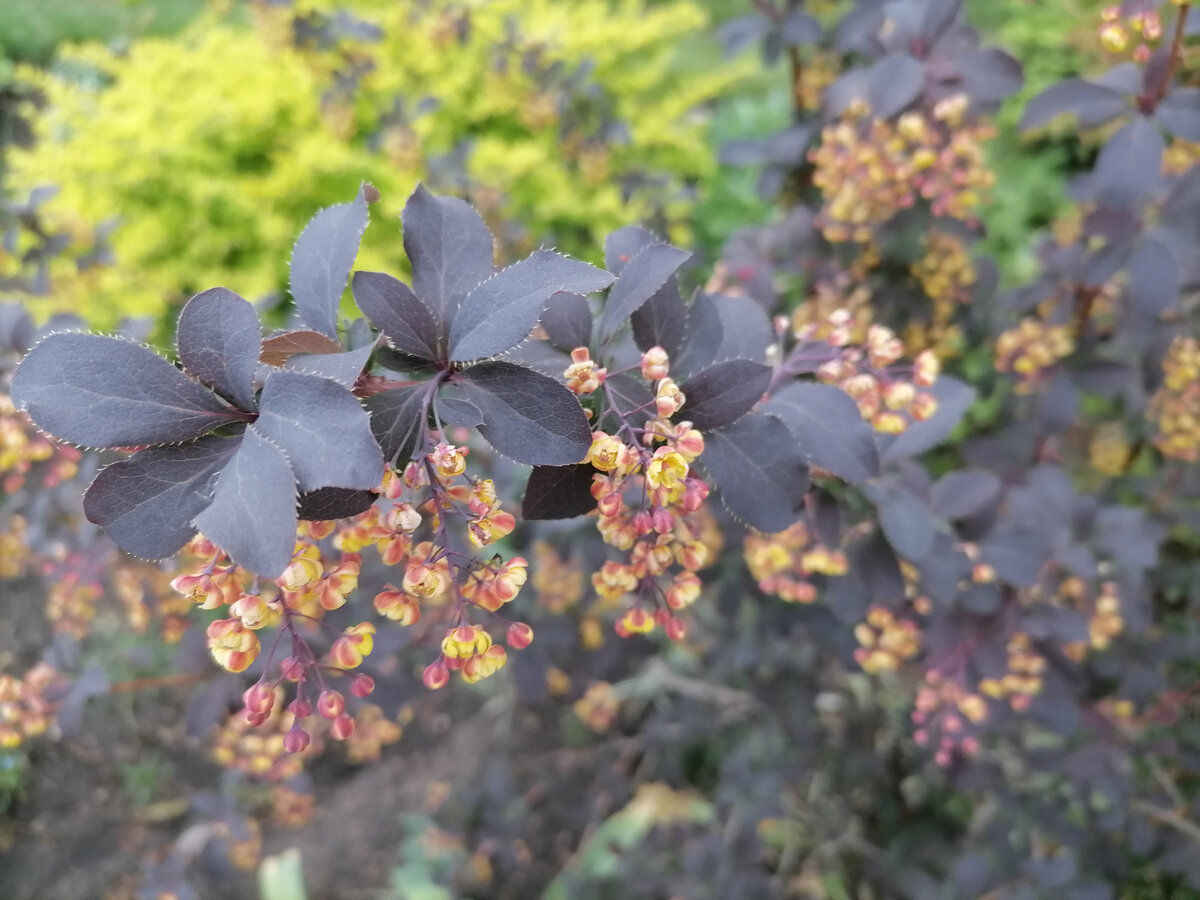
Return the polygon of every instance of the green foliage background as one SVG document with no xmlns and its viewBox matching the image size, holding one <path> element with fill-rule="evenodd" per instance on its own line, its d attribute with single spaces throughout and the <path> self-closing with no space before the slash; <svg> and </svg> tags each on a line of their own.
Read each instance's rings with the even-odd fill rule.
<svg viewBox="0 0 1200 900">
<path fill-rule="evenodd" d="M 375 218 L 395 218 L 417 180 L 466 193 L 485 213 L 520 225 L 505 235 L 505 256 L 544 242 L 594 259 L 606 232 L 629 222 L 648 221 L 685 245 L 691 237 L 685 223 L 694 186 L 712 174 L 714 165 L 703 106 L 742 77 L 745 66 L 710 66 L 686 36 L 705 33 L 709 16 L 689 0 L 646 6 L 638 0 L 576 2 L 496 0 L 468 4 L 358 1 L 343 6 L 383 31 L 377 43 L 349 38 L 318 48 L 292 46 L 290 11 L 260 7 L 252 17 L 206 12 L 177 37 L 142 37 L 123 49 L 94 43 L 66 47 L 48 71 L 24 66 L 18 75 L 44 93 L 48 105 L 35 119 L 36 145 L 11 153 L 10 190 L 17 198 L 43 183 L 61 188 L 46 209 L 49 222 L 72 235 L 76 254 L 89 248 L 98 227 L 120 215 L 112 240 L 117 263 L 78 276 L 68 258 L 59 262 L 53 299 L 42 300 L 44 310 L 67 308 L 103 327 L 128 314 L 158 316 L 191 293 L 220 283 L 254 299 L 283 291 L 290 243 L 299 226 L 320 207 L 351 197 L 360 181 L 372 181 L 384 196 Z M 372 228 L 359 265 L 368 269 L 400 265 L 398 231 Z M 599 140 L 594 132 L 606 117 L 625 124 L 628 140 Z M 339 89 L 338 76 L 352 66 L 360 73 L 352 89 Z M 465 37 L 453 31 L 461 7 L 471 7 Z M 298 3 L 299 14 L 329 8 L 328 3 Z M 460 166 L 452 165 L 454 151 L 466 151 Z"/>
</svg>

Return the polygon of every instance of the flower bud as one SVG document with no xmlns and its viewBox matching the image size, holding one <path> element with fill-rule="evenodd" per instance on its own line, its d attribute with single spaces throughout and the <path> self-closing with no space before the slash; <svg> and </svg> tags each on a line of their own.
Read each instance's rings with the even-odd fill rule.
<svg viewBox="0 0 1200 900">
<path fill-rule="evenodd" d="M 351 693 L 355 696 L 361 698 L 367 697 L 375 690 L 375 682 L 372 677 L 363 673 L 359 673 L 353 679 L 351 685 Z"/>
<path fill-rule="evenodd" d="M 303 728 L 298 725 L 294 724 L 284 736 L 284 748 L 286 752 L 294 754 L 301 753 L 308 748 L 311 742 L 311 738 L 308 732 Z"/>
<path fill-rule="evenodd" d="M 318 696 L 317 710 L 322 717 L 329 719 L 333 719 L 343 714 L 345 707 L 345 701 L 343 695 L 336 690 L 326 689 Z"/>
<path fill-rule="evenodd" d="M 514 622 L 509 625 L 506 634 L 506 643 L 514 649 L 524 649 L 530 645 L 534 636 L 533 629 L 528 624 L 521 622 Z"/>
<path fill-rule="evenodd" d="M 338 740 L 346 740 L 354 733 L 355 723 L 353 718 L 345 714 L 340 714 L 331 722 L 330 731 L 333 737 Z"/>
<path fill-rule="evenodd" d="M 423 675 L 423 681 L 426 687 L 431 690 L 435 690 L 443 688 L 448 682 L 449 678 L 449 672 L 448 668 L 443 660 L 440 658 L 425 668 Z"/>
</svg>

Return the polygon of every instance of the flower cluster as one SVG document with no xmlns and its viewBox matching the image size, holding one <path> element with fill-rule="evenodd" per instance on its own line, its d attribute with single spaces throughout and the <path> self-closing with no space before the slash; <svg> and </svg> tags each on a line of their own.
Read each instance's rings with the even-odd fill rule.
<svg viewBox="0 0 1200 900">
<path fill-rule="evenodd" d="M 65 444 L 54 442 L 34 428 L 25 414 L 16 410 L 6 390 L 0 393 L 0 491 L 7 494 L 15 493 L 24 486 L 35 466 L 40 466 L 38 473 L 38 487 L 51 488 L 68 480 L 76 474 L 81 455 L 77 449 Z"/>
<path fill-rule="evenodd" d="M 743 553 L 748 569 L 762 591 L 792 603 L 810 603 L 817 599 L 817 589 L 810 579 L 813 574 L 833 576 L 845 575 L 848 570 L 848 560 L 841 550 L 829 548 L 814 540 L 804 522 L 798 522 L 784 531 L 771 535 L 748 534 L 745 539 Z"/>
<path fill-rule="evenodd" d="M 983 124 L 964 124 L 968 98 L 960 95 L 940 100 L 931 112 L 908 112 L 894 122 L 871 118 L 865 104 L 854 104 L 840 121 L 823 129 L 820 144 L 808 156 L 816 168 L 812 182 L 823 191 L 826 201 L 817 220 L 826 239 L 833 243 L 870 241 L 878 227 L 922 199 L 929 203 L 933 215 L 969 220 L 988 189 L 994 184 L 994 175 L 985 165 L 983 142 L 992 136 L 992 128 Z"/>
<path fill-rule="evenodd" d="M 1097 30 L 1100 45 L 1110 54 L 1121 56 L 1129 55 L 1136 63 L 1146 63 L 1163 35 L 1161 16 L 1156 9 L 1135 10 L 1124 16 L 1120 5 L 1111 5 L 1101 10 L 1101 23 Z"/>
<path fill-rule="evenodd" d="M 977 277 L 975 265 L 966 242 L 961 237 L 936 228 L 926 235 L 924 253 L 911 267 L 912 274 L 931 301 L 928 322 L 912 323 L 905 330 L 905 344 L 911 348 L 934 349 L 944 355 L 961 343 L 961 328 L 954 323 L 958 305 L 968 301 Z"/>
<path fill-rule="evenodd" d="M 576 715 L 588 728 L 597 733 L 604 733 L 610 729 L 619 711 L 620 703 L 611 684 L 607 682 L 593 682 L 574 704 L 573 708 Z"/>
<path fill-rule="evenodd" d="M 97 613 L 97 605 L 104 594 L 103 586 L 94 579 L 85 577 L 69 561 L 65 564 L 53 567 L 56 575 L 48 590 L 45 609 L 47 618 L 56 633 L 69 635 L 77 640 L 81 640 L 86 636 Z"/>
<path fill-rule="evenodd" d="M 1200 343 L 1194 337 L 1177 337 L 1170 346 L 1163 363 L 1164 380 L 1161 386 L 1152 398 L 1148 414 L 1158 430 L 1154 438 L 1155 446 L 1166 456 L 1189 462 L 1200 460 Z"/>
<path fill-rule="evenodd" d="M 310 742 L 303 750 L 288 749 L 287 736 L 295 726 L 295 714 L 283 707 L 284 693 L 282 686 L 273 688 L 259 684 L 247 690 L 247 707 L 266 711 L 264 717 L 254 722 L 242 713 L 230 715 L 212 738 L 211 755 L 214 761 L 223 767 L 261 780 L 280 782 L 293 778 L 302 772 L 305 759 L 319 754 L 322 746 L 319 740 Z"/>
<path fill-rule="evenodd" d="M 895 671 L 902 663 L 915 657 L 921 649 L 921 633 L 916 623 L 907 619 L 898 618 L 887 608 L 875 605 L 868 610 L 865 621 L 855 626 L 854 635 L 861 646 L 855 651 L 854 658 L 867 674 L 876 674 L 885 671 Z"/>
<path fill-rule="evenodd" d="M 850 345 L 850 313 L 840 309 L 829 318 L 833 327 L 819 346 L 810 352 L 810 343 L 819 329 L 805 325 L 795 335 L 801 343 L 796 347 L 795 355 L 821 354 L 827 358 L 815 370 L 823 382 L 839 387 L 854 399 L 863 417 L 877 430 L 885 433 L 898 434 L 906 429 L 910 420 L 924 421 L 937 411 L 937 400 L 927 389 L 936 381 L 942 366 L 932 350 L 921 351 L 910 366 L 896 365 L 905 354 L 904 342 L 889 328 L 875 323 L 868 327 L 864 346 Z M 835 352 L 829 357 L 830 347 Z"/>
<path fill-rule="evenodd" d="M 56 707 L 53 697 L 60 680 L 59 673 L 47 663 L 38 663 L 21 678 L 6 674 L 0 674 L 0 750 L 19 747 L 30 739 L 45 733 L 50 726 Z"/>
<path fill-rule="evenodd" d="M 1006 699 L 1013 710 L 1020 712 L 1027 710 L 1035 696 L 1041 692 L 1043 684 L 1042 674 L 1046 666 L 1046 659 L 1033 648 L 1029 635 L 1019 631 L 1010 638 L 1006 646 L 1007 660 L 1007 672 L 999 678 L 983 678 L 979 684 L 979 692 L 994 699 Z"/>
<path fill-rule="evenodd" d="M 1125 622 L 1121 610 L 1121 599 L 1118 585 L 1112 581 L 1103 581 L 1092 599 L 1092 591 L 1083 579 L 1074 576 L 1063 580 L 1057 594 L 1077 608 L 1083 609 L 1088 615 L 1088 641 L 1070 644 L 1064 647 L 1064 652 L 1073 659 L 1080 662 L 1089 651 L 1103 651 L 1109 647 L 1113 639 L 1125 630 Z"/>
<path fill-rule="evenodd" d="M 655 347 L 642 354 L 641 375 L 655 386 L 652 417 L 642 426 L 634 426 L 629 412 L 611 404 L 598 423 L 613 417 L 612 434 L 598 427 L 586 460 L 596 469 L 591 490 L 597 502 L 599 532 L 607 544 L 628 553 L 628 562 L 607 561 L 592 577 L 593 588 L 603 603 L 617 607 L 632 594 L 633 602 L 627 605 L 615 628 L 621 636 L 650 632 L 660 624 L 671 639 L 680 639 L 686 630 L 677 612 L 693 604 L 700 592 L 700 580 L 696 573 L 710 561 L 710 548 L 702 539 L 700 511 L 710 490 L 691 468 L 704 449 L 704 437 L 686 421 L 672 423 L 670 419 L 687 400 L 669 373 L 670 360 L 663 348 Z"/>
<path fill-rule="evenodd" d="M 1051 325 L 1033 316 L 1025 318 L 1014 328 L 1000 334 L 995 342 L 996 369 L 1001 372 L 1012 372 L 1020 378 L 1014 390 L 1020 393 L 1030 393 L 1043 383 L 1056 363 L 1074 351 L 1074 339 L 1069 325 Z"/>
<path fill-rule="evenodd" d="M 562 558 L 547 541 L 536 541 L 533 546 L 533 573 L 531 583 L 537 603 L 549 613 L 559 614 L 573 607 L 582 599 L 584 591 L 584 579 L 582 570 L 578 565 Z"/>
<path fill-rule="evenodd" d="M 935 747 L 934 762 L 941 767 L 949 766 L 958 753 L 973 757 L 979 750 L 978 726 L 988 717 L 987 701 L 980 694 L 967 690 L 960 678 L 944 675 L 935 669 L 926 672 L 924 682 L 917 690 L 911 719 L 916 727 L 913 734 L 914 740 L 918 745 Z"/>
</svg>

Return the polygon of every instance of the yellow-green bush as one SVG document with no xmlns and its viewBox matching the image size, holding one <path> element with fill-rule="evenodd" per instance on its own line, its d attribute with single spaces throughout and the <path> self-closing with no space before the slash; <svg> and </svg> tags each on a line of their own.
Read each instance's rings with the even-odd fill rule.
<svg viewBox="0 0 1200 900">
<path fill-rule="evenodd" d="M 708 174 L 713 164 L 697 109 L 738 75 L 735 70 L 703 71 L 679 48 L 681 36 L 702 32 L 707 22 L 700 6 L 688 0 L 646 6 L 641 0 L 478 0 L 472 3 L 360 0 L 303 0 L 295 8 L 257 7 L 253 28 L 210 14 L 177 39 L 139 39 L 122 54 L 94 46 L 72 48 L 52 74 L 26 72 L 48 94 L 48 107 L 36 117 L 37 145 L 12 157 L 11 186 L 18 192 L 49 182 L 62 186 L 45 213 L 85 247 L 95 226 L 118 215 L 121 223 L 112 236 L 116 264 L 78 277 L 64 261 L 50 305 L 74 309 L 101 325 L 123 314 L 157 315 L 190 292 L 221 283 L 253 298 L 284 288 L 291 240 L 316 208 L 351 197 L 360 181 L 372 181 L 383 193 L 375 218 L 396 217 L 415 182 L 440 176 L 429 165 L 464 144 L 469 148 L 461 172 L 472 202 L 521 228 L 510 244 L 553 242 L 565 250 L 593 257 L 604 233 L 622 224 L 662 215 L 683 241 L 684 185 Z M 586 114 L 573 129 L 561 122 L 555 109 L 563 101 L 578 102 L 570 78 L 586 62 L 603 101 L 630 132 L 627 144 L 594 140 Z M 293 41 L 293 17 L 331 11 L 346 8 L 383 31 L 378 41 L 349 38 L 315 48 Z M 361 267 L 396 267 L 401 259 L 397 231 L 368 229 Z M 664 177 L 657 189 L 623 194 L 623 181 L 642 173 Z M 350 88 L 337 78 L 353 66 L 359 74 Z"/>
</svg>

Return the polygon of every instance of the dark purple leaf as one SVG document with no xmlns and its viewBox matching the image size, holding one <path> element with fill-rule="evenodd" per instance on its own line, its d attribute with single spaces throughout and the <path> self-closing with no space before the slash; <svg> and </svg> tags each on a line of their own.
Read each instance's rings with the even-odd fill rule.
<svg viewBox="0 0 1200 900">
<path fill-rule="evenodd" d="M 871 499 L 876 503 L 881 528 L 889 543 L 898 554 L 913 562 L 919 562 L 927 556 L 933 546 L 935 533 L 933 520 L 928 506 L 910 492 L 898 486 L 892 486 L 871 492 Z"/>
<path fill-rule="evenodd" d="M 449 330 L 449 356 L 452 361 L 463 362 L 496 355 L 521 343 L 537 323 L 553 294 L 560 292 L 587 294 L 602 290 L 612 282 L 612 274 L 588 264 L 548 250 L 539 250 L 470 290 L 453 316 Z"/>
<path fill-rule="evenodd" d="M 996 48 L 984 48 L 967 54 L 956 61 L 966 93 L 973 101 L 985 103 L 997 102 L 1005 99 L 1020 90 L 1025 82 L 1020 63 L 1010 55 Z"/>
<path fill-rule="evenodd" d="M 493 239 L 481 217 L 470 205 L 456 198 L 435 196 L 419 184 L 409 199 L 403 213 L 403 244 L 413 270 L 413 289 L 444 325 L 449 322 L 453 311 L 470 290 L 493 274 Z"/>
<path fill-rule="evenodd" d="M 1071 78 L 1054 84 L 1030 100 L 1026 106 L 1019 124 L 1020 130 L 1027 131 L 1045 126 L 1059 115 L 1074 115 L 1080 128 L 1093 128 L 1105 124 L 1130 108 L 1120 92 L 1112 88 L 1076 78 Z"/>
<path fill-rule="evenodd" d="M 1031 587 L 1037 582 L 1045 562 L 1050 558 L 1051 546 L 1044 531 L 1031 529 L 1011 528 L 996 533 L 980 544 L 980 559 L 993 567 L 1000 578 L 1017 587 Z"/>
<path fill-rule="evenodd" d="M 1153 238 L 1147 238 L 1136 248 L 1130 261 L 1128 274 L 1129 284 L 1128 289 L 1131 300 L 1139 312 L 1151 317 L 1156 317 L 1176 306 L 1179 300 L 1180 284 L 1179 268 L 1172 253 L 1164 244 Z"/>
<path fill-rule="evenodd" d="M 923 88 L 925 71 L 923 65 L 907 52 L 897 52 L 884 57 L 873 64 L 868 71 L 866 97 L 873 115 L 881 119 L 888 119 L 905 109 L 919 97 Z"/>
<path fill-rule="evenodd" d="M 642 381 L 627 374 L 621 373 L 608 377 L 604 389 L 612 404 L 634 428 L 642 428 L 649 419 L 654 417 L 654 395 Z M 618 424 L 614 422 L 610 427 L 615 429 Z"/>
<path fill-rule="evenodd" d="M 427 421 L 429 392 L 425 384 L 414 384 L 374 394 L 365 400 L 365 405 L 370 415 L 370 427 L 386 462 L 401 467 L 421 449 L 418 445 Z"/>
<path fill-rule="evenodd" d="M 1165 537 L 1163 526 L 1149 519 L 1143 511 L 1134 507 L 1106 506 L 1097 514 L 1093 531 L 1093 542 L 1096 549 L 1108 555 L 1122 567 L 1131 570 L 1150 568 L 1157 564 L 1159 555 L 1159 545 Z"/>
<path fill-rule="evenodd" d="M 961 10 L 963 0 L 930 0 L 924 4 L 924 13 L 920 27 L 920 35 L 929 44 L 933 44 L 956 20 Z"/>
<path fill-rule="evenodd" d="M 681 297 L 676 279 L 673 275 L 658 291 L 631 316 L 635 344 L 644 352 L 655 346 L 662 347 L 673 361 L 682 346 L 687 328 L 687 308 Z"/>
<path fill-rule="evenodd" d="M 352 288 L 357 305 L 371 323 L 385 335 L 396 350 L 414 357 L 432 360 L 438 357 L 438 324 L 433 313 L 404 282 L 384 273 L 359 271 L 353 275 Z"/>
<path fill-rule="evenodd" d="M 261 328 L 258 317 L 251 304 L 230 290 L 221 287 L 208 290 L 194 296 L 185 304 L 178 321 L 176 342 L 180 361 L 189 373 L 245 410 L 255 410 L 253 381 L 261 350 Z"/>
<path fill-rule="evenodd" d="M 535 466 L 531 473 L 522 504 L 522 517 L 527 520 L 549 520 L 573 518 L 590 512 L 596 507 L 596 501 L 590 493 L 595 469 L 589 464 L 566 466 Z"/>
<path fill-rule="evenodd" d="M 126 552 L 145 559 L 162 559 L 177 551 L 197 533 L 192 521 L 213 501 L 213 484 L 217 475 L 240 445 L 242 436 L 222 437 L 209 435 L 187 444 L 143 450 L 130 458 L 113 463 L 100 471 L 84 495 L 83 508 L 88 520 L 102 527 L 111 539 Z"/>
<path fill-rule="evenodd" d="M 830 546 L 838 546 L 842 528 L 841 508 L 836 496 L 823 488 L 815 486 L 808 492 L 806 512 L 809 526 L 818 540 Z"/>
<path fill-rule="evenodd" d="M 718 159 L 721 164 L 735 166 L 748 166 L 759 165 L 767 160 L 768 152 L 768 144 L 765 140 L 742 139 L 725 142 L 718 150 Z"/>
<path fill-rule="evenodd" d="M 564 350 L 568 351 L 591 345 L 592 315 L 587 301 L 583 296 L 573 293 L 561 293 L 553 296 L 541 317 L 541 324 L 551 343 Z"/>
<path fill-rule="evenodd" d="M 1073 378 L 1073 373 L 1065 370 L 1052 375 L 1048 385 L 1043 389 L 1038 406 L 1038 422 L 1048 433 L 1066 430 L 1079 420 L 1081 397 Z"/>
<path fill-rule="evenodd" d="M 878 474 L 879 458 L 872 427 L 864 420 L 856 403 L 848 394 L 835 386 L 815 383 L 793 383 L 774 394 L 765 405 L 765 410 L 778 416 L 786 425 L 810 464 L 819 466 L 852 483 L 865 481 Z"/>
<path fill-rule="evenodd" d="M 529 368 L 558 380 L 562 380 L 566 369 L 571 365 L 572 361 L 568 354 L 554 347 L 550 342 L 542 340 L 528 340 L 498 357 L 503 361 Z"/>
<path fill-rule="evenodd" d="M 967 519 L 985 510 L 997 502 L 1001 488 L 1000 480 L 993 474 L 985 470 L 965 469 L 948 473 L 933 485 L 931 497 L 932 509 L 938 515 L 951 520 Z"/>
<path fill-rule="evenodd" d="M 591 429 L 576 396 L 554 379 L 518 365 L 501 361 L 489 361 L 469 368 L 455 375 L 453 383 L 459 386 L 463 397 L 474 404 L 483 412 L 484 422 L 479 428 L 480 433 L 500 453 L 522 464 L 560 466 L 578 463 L 585 457 L 591 445 Z"/>
<path fill-rule="evenodd" d="M 0 352 L 9 352 L 24 353 L 33 342 L 35 333 L 33 321 L 23 304 L 3 301 L 0 305 Z"/>
<path fill-rule="evenodd" d="M 274 578 L 280 575 L 292 559 L 297 523 L 295 478 L 283 450 L 261 435 L 253 425 L 246 429 L 240 446 L 219 475 L 211 504 L 195 518 L 195 525 L 206 537 L 227 553 L 236 564 L 263 577 Z"/>
<path fill-rule="evenodd" d="M 351 517 L 367 510 L 379 498 L 375 491 L 327 487 L 299 495 L 297 514 L 299 519 L 309 521 L 328 521 Z"/>
<path fill-rule="evenodd" d="M 877 35 L 885 23 L 885 12 L 882 4 L 862 4 L 856 6 L 840 19 L 834 31 L 834 49 L 842 53 L 859 52 L 866 52 L 878 46 Z"/>
<path fill-rule="evenodd" d="M 706 432 L 731 423 L 753 408 L 762 398 L 771 380 L 771 368 L 742 358 L 717 363 L 685 381 L 680 387 L 686 398 L 682 413 L 698 429 Z"/>
<path fill-rule="evenodd" d="M 654 295 L 692 254 L 666 243 L 659 243 L 645 247 L 631 258 L 610 290 L 600 319 L 599 334 L 601 340 L 606 341 L 647 301 Z"/>
<path fill-rule="evenodd" d="M 717 32 L 717 36 L 724 50 L 727 55 L 735 55 L 762 38 L 770 27 L 770 21 L 758 14 L 751 14 L 732 19 L 722 24 Z"/>
<path fill-rule="evenodd" d="M 325 354 L 297 354 L 292 356 L 285 362 L 284 367 L 289 370 L 312 375 L 335 382 L 348 390 L 352 388 L 366 367 L 377 345 L 373 343 L 351 351 Z"/>
<path fill-rule="evenodd" d="M 25 409 L 38 427 L 61 439 L 89 447 L 116 447 L 176 443 L 194 438 L 241 418 L 240 414 L 149 348 L 121 339 L 81 333 L 57 333 L 42 340 L 26 356 L 12 377 L 11 393 L 15 405 Z"/>
<path fill-rule="evenodd" d="M 286 453 L 300 490 L 306 492 L 326 487 L 361 489 L 377 488 L 382 480 L 384 462 L 366 413 L 357 398 L 344 388 L 324 378 L 295 372 L 281 371 L 272 373 L 265 383 L 260 400 L 260 415 L 255 425 L 257 432 Z"/>
<path fill-rule="evenodd" d="M 795 8 L 789 12 L 783 22 L 780 30 L 784 42 L 790 46 L 802 46 L 818 42 L 822 36 L 822 30 L 820 24 L 813 16 Z"/>
<path fill-rule="evenodd" d="M 941 376 L 929 391 L 938 399 L 938 408 L 934 415 L 925 421 L 911 423 L 908 428 L 884 449 L 881 455 L 882 461 L 886 463 L 917 455 L 940 444 L 952 432 L 975 400 L 976 394 L 974 388 L 951 376 Z"/>
<path fill-rule="evenodd" d="M 110 689 L 111 680 L 103 665 L 91 663 L 72 682 L 68 691 L 59 701 L 56 716 L 57 724 L 64 737 L 75 738 L 82 732 L 85 707 L 88 700 L 92 698 L 105 695 Z"/>
<path fill-rule="evenodd" d="M 1164 147 L 1163 139 L 1156 126 L 1148 119 L 1139 115 L 1113 135 L 1099 152 L 1093 175 L 1095 186 L 1101 199 L 1119 206 L 1133 206 L 1143 199 L 1158 179 Z"/>
<path fill-rule="evenodd" d="M 874 532 L 863 539 L 855 542 L 849 553 L 850 570 L 857 574 L 861 580 L 871 602 L 891 608 L 903 599 L 905 591 L 904 579 L 896 554 L 880 533 Z"/>
<path fill-rule="evenodd" d="M 299 353 L 314 354 L 339 353 L 344 349 L 337 341 L 313 331 L 302 330 L 275 334 L 263 340 L 259 361 L 265 365 L 282 366 L 290 357 Z"/>
<path fill-rule="evenodd" d="M 1167 93 L 1155 110 L 1155 115 L 1160 124 L 1174 136 L 1190 142 L 1200 142 L 1200 88 L 1192 87 L 1177 87 Z"/>
<path fill-rule="evenodd" d="M 663 243 L 663 241 L 647 230 L 639 226 L 632 225 L 620 228 L 607 236 L 605 244 L 605 268 L 615 276 L 619 277 L 625 267 L 637 253 L 651 245 Z"/>
<path fill-rule="evenodd" d="M 671 361 L 672 375 L 678 380 L 709 367 L 713 362 L 738 358 L 761 362 L 765 359 L 766 350 L 772 339 L 771 323 L 762 307 L 752 299 L 742 296 L 698 294 L 689 309 L 687 340 L 678 358 Z"/>
<path fill-rule="evenodd" d="M 303 230 L 293 250 L 289 278 L 290 288 L 297 310 L 304 322 L 315 330 L 332 338 L 337 336 L 338 313 L 342 294 L 358 251 L 361 238 L 367 226 L 369 213 L 364 189 L 360 191 L 352 202 L 328 207 L 318 212 Z"/>
<path fill-rule="evenodd" d="M 706 435 L 705 450 L 700 459 L 701 465 L 719 492 L 723 504 L 734 516 L 760 531 L 772 533 L 784 530 L 799 518 L 809 484 L 807 467 L 786 426 L 774 416 L 750 413 L 733 423 Z"/>
<path fill-rule="evenodd" d="M 435 401 L 435 408 L 437 417 L 442 423 L 467 428 L 474 428 L 483 423 L 484 418 L 480 409 L 472 403 L 458 398 L 439 396 Z"/>
</svg>

